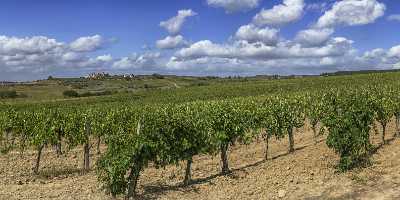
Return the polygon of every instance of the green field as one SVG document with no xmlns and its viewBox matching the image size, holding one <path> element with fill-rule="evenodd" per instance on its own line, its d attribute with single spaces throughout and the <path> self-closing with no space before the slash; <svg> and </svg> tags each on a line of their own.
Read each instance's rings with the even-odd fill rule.
<svg viewBox="0 0 400 200">
<path fill-rule="evenodd" d="M 131 80 L 115 79 L 92 80 L 81 78 L 67 78 L 52 80 L 45 80 L 9 86 L 0 86 L 0 91 L 15 91 L 22 97 L 4 99 L 0 99 L 1 103 L 14 104 L 25 104 L 45 102 L 69 102 L 76 103 L 82 102 L 87 103 L 116 102 L 161 103 L 168 103 L 215 99 L 250 96 L 255 96 L 298 92 L 311 91 L 316 89 L 333 88 L 347 88 L 360 87 L 370 85 L 395 84 L 399 84 L 400 76 L 400 72 L 388 72 L 386 73 L 376 73 L 335 76 L 316 76 L 301 78 L 286 77 L 281 79 L 272 79 L 272 77 L 225 78 L 207 77 L 189 77 L 167 76 L 161 79 L 148 76 Z M 112 95 L 76 98 L 70 98 L 63 96 L 63 92 L 67 90 L 74 90 L 81 94 L 88 92 L 97 93 L 95 92 L 111 91 Z"/>
</svg>

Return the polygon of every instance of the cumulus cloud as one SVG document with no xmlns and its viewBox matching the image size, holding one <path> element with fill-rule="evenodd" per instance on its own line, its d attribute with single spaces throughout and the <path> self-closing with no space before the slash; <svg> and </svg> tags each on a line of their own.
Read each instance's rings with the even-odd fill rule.
<svg viewBox="0 0 400 200">
<path fill-rule="evenodd" d="M 169 33 L 174 35 L 179 33 L 183 25 L 186 20 L 186 18 L 191 17 L 196 15 L 198 14 L 190 9 L 187 10 L 179 10 L 177 16 L 170 18 L 169 20 L 160 22 L 160 26 L 166 29 Z"/>
<path fill-rule="evenodd" d="M 241 40 L 245 40 L 251 43 L 258 42 L 262 42 L 267 45 L 271 45 L 272 46 L 277 44 L 279 40 L 279 30 L 272 28 L 264 27 L 266 28 L 259 28 L 252 24 L 248 24 L 250 25 L 245 25 L 240 27 L 237 32 L 236 31 L 235 37 Z"/>
<path fill-rule="evenodd" d="M 98 35 L 92 35 L 94 36 L 82 37 L 81 37 L 72 42 L 70 45 L 71 50 L 75 51 L 86 52 L 97 50 L 101 48 L 104 44 L 105 42 L 102 36 Z"/>
<path fill-rule="evenodd" d="M 387 50 L 380 48 L 374 49 L 370 51 L 365 52 L 363 55 L 356 58 L 355 59 L 364 66 L 374 67 L 378 69 L 390 69 L 397 68 L 397 67 L 400 62 L 400 45 L 391 48 Z"/>
<path fill-rule="evenodd" d="M 62 55 L 62 60 L 67 62 L 72 61 L 80 61 L 84 59 L 85 59 L 85 55 L 80 53 L 72 52 L 67 52 Z"/>
<path fill-rule="evenodd" d="M 327 42 L 334 31 L 333 29 L 308 29 L 300 31 L 299 31 L 295 37 L 295 41 L 299 43 L 303 46 L 308 47 L 319 46 L 323 45 Z"/>
<path fill-rule="evenodd" d="M 96 58 L 97 60 L 105 62 L 109 62 L 113 61 L 113 57 L 109 54 L 105 55 L 97 56 Z"/>
<path fill-rule="evenodd" d="M 296 21 L 302 17 L 303 13 L 304 5 L 304 1 L 302 0 L 283 0 L 283 3 L 279 5 L 274 6 L 272 9 L 262 9 L 253 19 L 253 23 L 260 26 L 268 25 L 273 26 L 279 26 L 287 24 Z"/>
<path fill-rule="evenodd" d="M 183 36 L 179 35 L 175 36 L 167 36 L 166 38 L 156 41 L 156 47 L 160 49 L 173 49 L 184 46 L 188 43 L 184 40 Z"/>
<path fill-rule="evenodd" d="M 318 3 L 311 3 L 306 5 L 306 10 L 315 11 L 323 12 L 326 11 L 329 5 L 329 3 L 327 2 L 322 2 Z"/>
<path fill-rule="evenodd" d="M 47 77 L 50 74 L 80 76 L 95 71 L 107 71 L 142 70 L 155 69 L 163 65 L 159 60 L 162 54 L 155 52 L 148 52 L 140 54 L 132 54 L 131 56 L 119 58 L 114 58 L 109 54 L 94 56 L 89 55 L 100 47 L 97 39 L 102 37 L 92 36 L 82 37 L 70 43 L 60 42 L 55 39 L 42 36 L 38 36 L 21 38 L 16 37 L 0 36 L 0 79 L 7 80 L 22 80 Z"/>
<path fill-rule="evenodd" d="M 341 57 L 333 57 L 311 58 L 288 58 L 282 59 L 260 60 L 248 59 L 226 58 L 222 58 L 206 57 L 183 61 L 173 56 L 166 64 L 168 70 L 180 72 L 192 73 L 202 75 L 207 75 L 211 74 L 218 75 L 247 75 L 272 74 L 280 74 L 284 75 L 295 74 L 319 74 L 325 72 L 331 72 L 341 70 L 357 68 L 355 62 L 349 62 L 350 56 L 345 56 Z"/>
<path fill-rule="evenodd" d="M 400 45 L 391 48 L 387 50 L 383 49 L 375 49 L 366 52 L 360 55 L 351 47 L 346 47 L 342 50 L 348 49 L 342 54 L 320 54 L 314 57 L 310 55 L 304 57 L 300 56 L 281 56 L 280 58 L 258 59 L 247 59 L 244 57 L 222 57 L 208 56 L 196 57 L 189 59 L 184 59 L 174 56 L 167 62 L 166 67 L 169 70 L 179 72 L 183 71 L 198 74 L 236 75 L 279 74 L 319 74 L 325 72 L 332 72 L 342 70 L 385 69 L 394 69 L 400 67 Z M 329 43 L 341 43 L 347 40 L 344 38 L 334 38 Z"/>
<path fill-rule="evenodd" d="M 342 70 L 383 69 L 392 69 L 400 66 L 400 46 L 395 46 L 387 50 L 383 49 L 375 49 L 360 54 L 353 46 L 354 41 L 341 37 L 337 37 L 329 38 L 333 31 L 332 29 L 308 29 L 299 32 L 298 36 L 293 41 L 287 40 L 281 40 L 274 46 L 269 46 L 260 41 L 250 42 L 246 40 L 237 40 L 230 43 L 220 44 L 205 40 L 197 42 L 186 48 L 178 50 L 169 60 L 165 65 L 165 69 L 174 72 L 182 72 L 198 74 L 212 74 L 221 75 L 238 74 L 242 75 L 269 74 L 317 74 Z"/>
<path fill-rule="evenodd" d="M 399 21 L 400 23 L 400 14 L 394 14 L 389 16 L 386 18 L 390 21 Z"/>
<path fill-rule="evenodd" d="M 232 44 L 216 44 L 208 40 L 200 41 L 191 45 L 190 47 L 181 49 L 175 53 L 176 59 L 187 60 L 208 57 L 231 58 L 265 60 L 274 59 L 297 58 L 311 58 L 333 56 L 341 56 L 354 50 L 352 46 L 353 41 L 341 37 L 337 37 L 329 40 L 325 46 L 317 47 L 303 47 L 299 44 L 291 42 L 282 42 L 277 44 L 277 46 L 268 46 L 261 42 L 250 43 L 246 41 L 236 41 Z"/>
<path fill-rule="evenodd" d="M 65 44 L 57 41 L 53 39 L 42 36 L 38 36 L 21 38 L 14 37 L 0 36 L 0 71 L 4 72 L 9 71 L 20 71 L 24 70 L 28 68 L 32 71 L 40 71 L 45 69 L 49 67 L 48 63 L 54 63 L 60 60 L 67 59 L 71 59 L 72 55 L 71 56 L 65 55 L 69 53 L 68 52 Z"/>
<path fill-rule="evenodd" d="M 314 27 L 321 28 L 333 27 L 339 25 L 348 26 L 363 25 L 367 24 L 372 23 L 379 17 L 383 16 L 386 8 L 385 4 L 379 2 L 375 0 L 342 0 L 344 1 L 339 1 L 334 4 L 331 9 L 325 12 L 323 16 L 320 17 Z"/>
<path fill-rule="evenodd" d="M 158 67 L 158 63 L 157 59 L 159 59 L 161 55 L 159 52 L 145 52 L 147 53 L 139 54 L 135 53 L 128 57 L 124 57 L 120 59 L 113 63 L 112 68 L 115 69 L 119 70 L 136 69 L 144 69 L 144 68 L 148 69 L 152 69 Z"/>
<path fill-rule="evenodd" d="M 207 4 L 210 6 L 219 8 L 223 8 L 228 13 L 232 13 L 240 11 L 247 11 L 255 8 L 258 7 L 261 0 L 207 0 Z"/>
<path fill-rule="evenodd" d="M 56 53 L 64 48 L 64 44 L 56 41 L 55 39 L 51 39 L 43 36 L 39 36 L 20 38 L 14 37 L 0 36 L 0 55 L 5 55 L 28 54 L 34 54 L 42 52 L 47 52 Z"/>
<path fill-rule="evenodd" d="M 400 59 L 400 45 L 396 46 L 395 46 L 391 48 L 388 52 L 388 56 L 391 57 L 395 57 Z"/>
<path fill-rule="evenodd" d="M 8 72 L 37 73 L 51 70 L 84 68 L 88 69 L 100 67 L 104 67 L 103 64 L 107 61 L 106 57 L 99 57 L 99 60 L 87 56 L 87 53 L 93 52 L 99 48 L 102 40 L 102 36 L 94 35 L 96 36 L 91 36 L 79 38 L 71 43 L 70 44 L 58 41 L 54 39 L 42 36 L 37 36 L 21 38 L 16 37 L 0 36 L 0 72 L 4 73 Z"/>
<path fill-rule="evenodd" d="M 230 73 L 236 73 L 234 74 L 240 73 L 245 76 L 247 72 L 254 73 L 254 71 L 257 67 L 250 65 L 248 61 L 240 60 L 242 59 L 230 58 L 207 57 L 197 58 L 195 59 L 182 61 L 176 57 L 171 57 L 169 61 L 166 64 L 166 70 L 174 72 L 183 72 L 195 74 L 200 75 L 207 75 L 211 74 L 216 75 L 227 75 Z"/>
</svg>

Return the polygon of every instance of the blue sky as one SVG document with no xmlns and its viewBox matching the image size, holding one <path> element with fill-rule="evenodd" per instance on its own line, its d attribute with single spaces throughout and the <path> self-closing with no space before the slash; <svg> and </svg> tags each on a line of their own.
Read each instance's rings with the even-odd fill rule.
<svg viewBox="0 0 400 200">
<path fill-rule="evenodd" d="M 316 74 L 327 71 L 400 68 L 400 4 L 392 0 L 345 0 L 341 1 L 329 0 L 322 1 L 312 0 L 123 0 L 114 1 L 108 0 L 3 0 L 0 9 L 0 80 L 28 80 L 44 78 L 49 75 L 64 76 L 79 76 L 96 71 L 106 71 L 112 73 L 126 73 L 143 74 L 156 72 L 169 74 L 192 75 L 244 75 L 267 74 Z M 168 30 L 174 23 L 179 25 L 173 30 Z M 169 21 L 165 27 L 159 24 Z"/>
</svg>

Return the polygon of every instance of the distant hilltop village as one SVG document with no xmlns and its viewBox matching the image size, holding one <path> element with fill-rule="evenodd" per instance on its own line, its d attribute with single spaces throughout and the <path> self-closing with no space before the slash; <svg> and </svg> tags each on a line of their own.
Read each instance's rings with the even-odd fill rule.
<svg viewBox="0 0 400 200">
<path fill-rule="evenodd" d="M 114 77 L 109 74 L 110 73 L 101 72 L 97 73 L 91 73 L 87 76 L 85 77 L 88 79 L 95 80 L 99 80 L 112 77 Z M 119 75 L 119 78 L 135 78 L 135 75 L 133 74 L 126 74 L 122 75 Z"/>
<path fill-rule="evenodd" d="M 84 78 L 86 78 L 96 80 L 103 79 L 111 76 L 110 75 L 110 74 L 104 72 L 101 72 L 97 73 L 91 73 Z"/>
</svg>

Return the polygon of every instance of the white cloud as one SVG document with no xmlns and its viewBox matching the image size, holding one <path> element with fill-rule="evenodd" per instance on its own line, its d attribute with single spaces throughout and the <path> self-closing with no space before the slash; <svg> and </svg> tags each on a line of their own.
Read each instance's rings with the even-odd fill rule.
<svg viewBox="0 0 400 200">
<path fill-rule="evenodd" d="M 358 63 L 362 66 L 373 67 L 377 69 L 394 69 L 396 68 L 398 63 L 400 63 L 400 45 L 392 47 L 388 50 L 382 49 L 380 48 L 365 52 L 362 56 L 355 58 Z"/>
<path fill-rule="evenodd" d="M 316 11 L 323 12 L 327 10 L 329 3 L 327 2 L 320 2 L 318 3 L 311 3 L 306 5 L 306 10 Z"/>
<path fill-rule="evenodd" d="M 240 72 L 240 73 L 244 74 L 248 72 L 254 72 L 254 66 L 249 65 L 249 62 L 240 59 L 232 58 L 222 58 L 206 57 L 183 61 L 175 57 L 171 57 L 169 61 L 166 64 L 166 70 L 174 72 L 183 72 L 195 74 L 200 75 L 211 75 L 209 74 L 218 75 L 226 75 L 230 73 L 236 73 Z"/>
<path fill-rule="evenodd" d="M 103 55 L 96 57 L 97 60 L 105 62 L 111 62 L 113 59 L 113 57 L 109 54 L 105 55 Z"/>
<path fill-rule="evenodd" d="M 5 55 L 28 54 L 33 54 L 43 52 L 49 52 L 56 53 L 64 48 L 64 44 L 56 41 L 55 39 L 51 39 L 43 36 L 39 36 L 20 38 L 14 37 L 0 36 L 0 55 Z"/>
<path fill-rule="evenodd" d="M 391 57 L 396 57 L 400 59 L 400 45 L 396 46 L 395 46 L 391 48 L 388 52 L 388 56 Z"/>
<path fill-rule="evenodd" d="M 327 42 L 334 31 L 333 29 L 307 29 L 298 32 L 295 38 L 295 41 L 306 47 L 319 46 L 323 45 Z"/>
<path fill-rule="evenodd" d="M 366 59 L 374 59 L 378 57 L 385 57 L 386 55 L 386 51 L 384 49 L 380 48 L 376 49 L 374 49 L 370 51 L 365 52 L 363 56 Z"/>
<path fill-rule="evenodd" d="M 9 72 L 20 73 L 40 73 L 57 70 L 64 70 L 66 71 L 79 68 L 91 69 L 105 66 L 105 60 L 98 60 L 94 62 L 95 59 L 88 57 L 87 54 L 98 49 L 99 47 L 98 42 L 92 42 L 97 40 L 102 36 L 95 36 L 83 37 L 76 40 L 70 44 L 60 42 L 55 39 L 49 38 L 42 36 L 37 36 L 21 38 L 15 37 L 0 36 L 0 72 L 4 74 Z"/>
<path fill-rule="evenodd" d="M 134 54 L 128 57 L 119 58 L 115 59 L 109 54 L 92 57 L 88 55 L 98 49 L 98 43 L 92 40 L 100 37 L 91 36 L 80 38 L 71 43 L 60 42 L 55 39 L 49 38 L 42 36 L 38 36 L 22 38 L 14 37 L 0 36 L 0 79 L 7 80 L 24 80 L 36 78 L 44 78 L 51 74 L 65 76 L 65 75 L 76 76 L 80 76 L 95 71 L 114 71 L 136 69 L 143 71 L 150 69 L 157 69 L 164 64 L 159 61 L 161 54 L 156 52 L 149 52 L 141 54 Z"/>
<path fill-rule="evenodd" d="M 347 69 L 354 69 L 356 65 L 347 60 L 352 57 L 345 56 L 347 57 L 333 57 L 311 58 L 288 58 L 282 59 L 260 60 L 248 59 L 226 58 L 220 58 L 206 57 L 183 61 L 174 57 L 171 58 L 166 65 L 168 70 L 176 73 L 179 72 L 183 72 L 201 75 L 224 75 L 222 76 L 231 75 L 241 75 L 243 76 L 248 75 L 273 74 L 280 74 L 284 75 L 293 74 L 318 74 L 329 71 L 330 72 Z M 351 65 L 346 65 L 346 63 L 351 63 Z"/>
<path fill-rule="evenodd" d="M 191 45 L 190 47 L 181 49 L 175 53 L 176 59 L 187 60 L 196 59 L 204 57 L 234 58 L 243 59 L 250 59 L 263 60 L 293 58 L 314 58 L 332 56 L 342 56 L 345 54 L 353 51 L 352 45 L 353 41 L 341 37 L 337 37 L 329 40 L 325 46 L 317 47 L 303 47 L 299 44 L 291 42 L 281 42 L 276 45 L 278 46 L 268 46 L 261 42 L 250 43 L 246 41 L 236 41 L 232 44 L 215 44 L 208 40 L 200 41 Z"/>
<path fill-rule="evenodd" d="M 347 39 L 342 37 L 335 37 L 315 46 L 306 46 L 296 41 L 279 41 L 276 46 L 268 46 L 261 42 L 255 42 L 251 43 L 247 41 L 239 40 L 226 44 L 220 44 L 214 43 L 208 40 L 199 41 L 186 48 L 177 51 L 169 60 L 165 65 L 167 70 L 177 73 L 182 72 L 204 75 L 210 74 L 219 75 L 236 75 L 277 74 L 319 74 L 325 72 L 331 72 L 341 70 L 385 69 L 390 69 L 399 67 L 400 59 L 400 46 L 395 46 L 387 50 L 381 49 L 375 49 L 365 52 L 360 55 L 356 49 L 352 46 L 353 41 Z M 311 36 L 320 32 L 326 32 L 326 36 L 331 34 L 332 30 L 315 30 L 306 32 L 311 32 Z"/>
<path fill-rule="evenodd" d="M 389 16 L 386 18 L 390 21 L 399 21 L 400 23 L 400 14 L 394 14 Z"/>
<path fill-rule="evenodd" d="M 74 52 L 66 52 L 66 53 L 62 55 L 62 60 L 67 62 L 72 61 L 79 61 L 85 59 L 85 55 L 80 53 Z"/>
<path fill-rule="evenodd" d="M 183 25 L 186 20 L 186 18 L 197 15 L 197 13 L 196 13 L 190 9 L 186 10 L 179 10 L 177 16 L 170 18 L 169 20 L 160 22 L 160 26 L 166 29 L 170 34 L 174 34 L 174 35 L 179 33 Z"/>
<path fill-rule="evenodd" d="M 272 28 L 264 27 L 266 28 L 259 28 L 251 24 L 249 25 L 245 25 L 240 27 L 237 32 L 236 31 L 235 37 L 241 40 L 245 40 L 251 43 L 258 42 L 262 42 L 267 45 L 275 45 L 278 43 L 279 39 L 279 30 Z"/>
<path fill-rule="evenodd" d="M 48 38 L 43 36 L 39 36 L 20 38 L 14 37 L 0 36 L 0 72 L 14 71 L 13 72 L 26 70 L 33 71 L 40 71 L 46 68 L 51 67 L 47 64 L 54 63 L 60 60 L 63 60 L 64 55 L 67 59 L 72 57 L 72 55 L 68 56 L 67 46 L 64 43 L 58 42 L 54 39 Z"/>
<path fill-rule="evenodd" d="M 321 28 L 332 27 L 340 25 L 347 26 L 363 25 L 367 24 L 372 23 L 379 17 L 383 16 L 386 8 L 385 4 L 379 2 L 375 0 L 342 0 L 344 1 L 339 1 L 335 3 L 331 9 L 325 12 L 323 16 L 321 16 L 315 26 L 316 27 Z"/>
<path fill-rule="evenodd" d="M 263 9 L 253 18 L 253 22 L 257 25 L 262 26 L 266 25 L 275 26 L 279 26 L 296 21 L 301 18 L 303 14 L 304 2 L 303 0 L 283 0 L 283 4 L 277 5 L 272 8 L 273 9 Z"/>
<path fill-rule="evenodd" d="M 81 37 L 71 43 L 70 46 L 71 50 L 76 51 L 83 52 L 87 52 L 97 50 L 101 48 L 104 44 L 105 42 L 101 35 L 97 35 L 93 35 L 95 36 Z"/>
<path fill-rule="evenodd" d="M 393 65 L 393 69 L 400 69 L 400 62 L 398 63 L 397 63 Z"/>
<path fill-rule="evenodd" d="M 207 3 L 209 6 L 221 8 L 225 9 L 227 13 L 232 13 L 240 11 L 247 11 L 255 8 L 258 7 L 261 0 L 207 0 Z"/>
<path fill-rule="evenodd" d="M 158 63 L 157 59 L 159 59 L 161 55 L 160 53 L 156 52 L 146 52 L 148 53 L 140 54 L 132 54 L 132 55 L 128 57 L 124 57 L 113 63 L 112 68 L 115 69 L 119 70 L 136 69 L 141 69 L 145 68 L 150 69 L 158 67 Z"/>
<path fill-rule="evenodd" d="M 351 47 L 343 48 L 344 54 L 321 54 L 315 57 L 309 55 L 302 57 L 283 56 L 279 58 L 261 59 L 250 59 L 235 57 L 225 57 L 205 56 L 188 59 L 184 59 L 177 57 L 172 57 L 166 64 L 167 69 L 173 71 L 199 74 L 234 75 L 246 75 L 269 74 L 319 74 L 325 72 L 332 72 L 341 70 L 392 69 L 396 69 L 400 67 L 400 45 L 387 50 L 381 49 L 375 49 L 360 55 Z M 329 43 L 338 43 L 347 42 L 352 43 L 344 38 L 334 38 Z"/>
<path fill-rule="evenodd" d="M 187 43 L 181 35 L 176 35 L 178 36 L 167 36 L 166 38 L 156 41 L 156 47 L 160 49 L 172 49 L 180 47 L 185 46 Z"/>
</svg>

